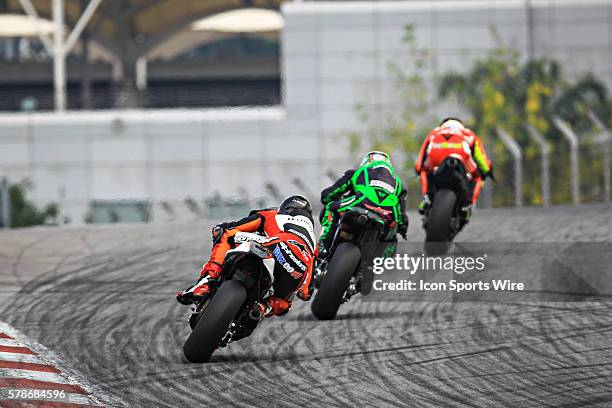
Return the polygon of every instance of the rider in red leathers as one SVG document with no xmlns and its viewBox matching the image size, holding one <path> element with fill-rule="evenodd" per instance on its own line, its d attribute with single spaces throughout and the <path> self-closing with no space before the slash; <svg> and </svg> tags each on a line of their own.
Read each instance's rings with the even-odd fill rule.
<svg viewBox="0 0 612 408">
<path fill-rule="evenodd" d="M 443 120 L 438 127 L 432 130 L 425 140 L 415 164 L 415 171 L 420 178 L 423 200 L 419 206 L 419 211 L 422 215 L 431 205 L 428 186 L 429 182 L 428 177 L 447 157 L 455 157 L 462 162 L 468 174 L 470 181 L 470 187 L 467 198 L 467 205 L 462 208 L 466 219 L 470 219 L 472 206 L 475 205 L 484 183 L 485 177 L 493 177 L 492 165 L 478 136 L 470 129 L 464 126 L 461 120 L 451 117 Z"/>
</svg>

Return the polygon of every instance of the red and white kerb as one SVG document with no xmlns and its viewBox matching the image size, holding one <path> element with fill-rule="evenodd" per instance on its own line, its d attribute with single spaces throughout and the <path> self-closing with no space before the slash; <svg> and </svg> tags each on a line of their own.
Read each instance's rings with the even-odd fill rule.
<svg viewBox="0 0 612 408">
<path fill-rule="evenodd" d="M 98 407 L 102 406 L 84 389 L 65 375 L 56 367 L 47 363 L 40 355 L 6 333 L 0 332 L 0 407 L 12 408 L 16 407 L 49 408 L 62 407 L 69 408 Z"/>
</svg>

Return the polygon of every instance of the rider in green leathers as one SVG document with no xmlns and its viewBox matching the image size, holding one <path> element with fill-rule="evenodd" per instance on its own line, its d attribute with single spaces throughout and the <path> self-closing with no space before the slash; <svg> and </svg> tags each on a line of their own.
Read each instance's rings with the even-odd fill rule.
<svg viewBox="0 0 612 408">
<path fill-rule="evenodd" d="M 339 215 L 345 211 L 355 206 L 360 206 L 386 215 L 389 222 L 390 230 L 385 242 L 397 243 L 396 234 L 400 234 L 405 240 L 408 227 L 408 218 L 406 212 L 406 190 L 400 178 L 395 172 L 388 154 L 378 151 L 372 151 L 366 155 L 358 168 L 346 171 L 343 176 L 331 186 L 323 190 L 321 194 L 321 203 L 325 206 L 320 217 L 322 230 L 319 242 L 319 258 L 325 258 L 333 241 L 338 222 Z M 390 245 L 386 253 L 394 253 L 396 245 Z"/>
</svg>

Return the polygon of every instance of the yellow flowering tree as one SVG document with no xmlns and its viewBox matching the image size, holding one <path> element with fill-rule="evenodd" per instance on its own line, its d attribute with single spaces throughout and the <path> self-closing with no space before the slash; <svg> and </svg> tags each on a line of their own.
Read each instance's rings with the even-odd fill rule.
<svg viewBox="0 0 612 408">
<path fill-rule="evenodd" d="M 500 188 L 495 188 L 494 205 L 511 205 L 513 198 L 512 164 L 504 146 L 494 137 L 496 128 L 501 127 L 511 134 L 523 148 L 524 158 L 524 178 L 523 193 L 526 204 L 542 204 L 540 182 L 540 148 L 529 139 L 525 125 L 531 125 L 545 136 L 552 148 L 552 201 L 560 203 L 570 201 L 570 171 L 568 145 L 558 130 L 551 125 L 552 117 L 558 116 L 567 121 L 578 134 L 587 136 L 580 140 L 583 145 L 581 152 L 581 173 L 583 180 L 582 192 L 585 200 L 595 200 L 601 196 L 601 158 L 589 147 L 592 124 L 588 116 L 590 111 L 595 112 L 609 124 L 612 110 L 605 85 L 593 76 L 588 75 L 573 83 L 563 77 L 560 65 L 555 61 L 547 59 L 524 61 L 519 52 L 510 48 L 500 47 L 493 50 L 484 58 L 476 61 L 467 73 L 450 73 L 443 76 L 439 83 L 439 97 L 444 98 L 454 97 L 472 114 L 469 123 L 481 136 L 492 153 Z"/>
<path fill-rule="evenodd" d="M 410 186 L 410 192 L 418 191 L 418 181 L 412 171 L 413 162 L 424 137 L 439 119 L 433 115 L 433 107 L 442 100 L 453 98 L 470 114 L 464 120 L 481 138 L 493 161 L 498 182 L 494 189 L 493 202 L 495 206 L 510 205 L 514 202 L 513 183 L 513 163 L 505 148 L 496 135 L 496 128 L 503 128 L 522 146 L 524 155 L 523 197 L 526 204 L 542 204 L 540 160 L 540 148 L 530 140 L 525 125 L 530 124 L 544 135 L 552 148 L 552 200 L 559 203 L 570 201 L 570 171 L 568 145 L 558 130 L 551 125 L 552 116 L 559 116 L 568 122 L 581 135 L 592 134 L 592 124 L 588 117 L 589 112 L 594 112 L 612 127 L 612 106 L 605 85 L 591 74 L 572 82 L 563 77 L 560 63 L 549 59 L 526 60 L 517 49 L 501 45 L 489 51 L 485 57 L 476 60 L 466 72 L 448 72 L 434 77 L 434 86 L 439 93 L 432 96 L 430 81 L 424 79 L 427 73 L 435 72 L 433 59 L 428 51 L 415 45 L 414 26 L 408 25 L 403 40 L 411 56 L 401 65 L 397 63 L 388 64 L 389 74 L 395 81 L 403 100 L 397 112 L 382 118 L 366 109 L 365 105 L 358 105 L 355 110 L 366 127 L 366 132 L 356 132 L 349 135 L 352 153 L 367 147 L 404 153 L 400 171 Z M 582 190 L 585 201 L 594 200 L 601 196 L 601 154 L 589 145 L 589 137 L 582 139 L 581 162 Z M 416 203 L 416 194 L 411 200 Z"/>
</svg>

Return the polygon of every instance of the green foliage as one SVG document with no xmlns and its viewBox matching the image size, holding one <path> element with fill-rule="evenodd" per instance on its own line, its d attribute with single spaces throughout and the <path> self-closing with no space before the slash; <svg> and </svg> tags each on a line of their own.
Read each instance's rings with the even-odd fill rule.
<svg viewBox="0 0 612 408">
<path fill-rule="evenodd" d="M 490 135 L 495 135 L 495 129 L 501 127 L 511 134 L 524 148 L 524 194 L 527 203 L 538 204 L 542 203 L 540 179 L 539 156 L 539 150 L 529 138 L 524 125 L 529 124 L 542 133 L 552 147 L 552 172 L 553 176 L 552 185 L 553 202 L 568 202 L 570 198 L 570 171 L 567 143 L 558 129 L 551 125 L 552 118 L 557 116 L 568 122 L 578 135 L 587 135 L 581 142 L 588 142 L 588 134 L 593 131 L 593 125 L 588 115 L 592 111 L 609 122 L 612 108 L 605 85 L 591 74 L 585 75 L 573 83 L 564 77 L 559 62 L 547 59 L 525 61 L 517 50 L 500 46 L 489 52 L 484 59 L 476 60 L 473 67 L 466 74 L 450 73 L 443 76 L 439 83 L 439 97 L 444 98 L 453 97 L 469 110 L 471 118 L 468 122 L 485 141 L 485 145 L 492 149 L 501 188 L 496 188 L 494 198 L 495 205 L 508 205 L 512 203 L 512 166 L 511 159 L 499 141 Z M 586 195 L 593 199 L 594 183 L 599 182 L 601 173 L 601 156 L 581 150 L 583 182 L 583 190 L 590 191 Z"/>
<path fill-rule="evenodd" d="M 371 146 L 385 148 L 393 153 L 401 151 L 414 158 L 424 137 L 437 122 L 430 113 L 434 103 L 452 99 L 470 113 L 464 122 L 478 133 L 494 162 L 498 182 L 494 189 L 494 205 L 510 205 L 514 202 L 512 160 L 504 146 L 496 136 L 496 128 L 504 128 L 524 149 L 524 195 L 526 203 L 542 204 L 541 187 L 540 149 L 529 137 L 525 125 L 529 124 L 542 133 L 551 146 L 552 200 L 559 203 L 570 201 L 570 169 L 567 142 L 552 124 L 552 118 L 558 116 L 567 122 L 581 138 L 581 174 L 583 199 L 596 200 L 601 197 L 602 157 L 596 146 L 591 146 L 589 140 L 594 131 L 589 114 L 594 113 L 608 125 L 612 127 L 612 103 L 605 85 L 590 73 L 573 82 L 565 77 L 558 61 L 544 58 L 528 61 L 515 48 L 502 44 L 493 29 L 492 33 L 499 45 L 487 53 L 485 57 L 476 60 L 467 72 L 447 72 L 438 77 L 426 79 L 426 74 L 434 71 L 434 63 L 427 50 L 416 46 L 413 26 L 407 26 L 403 40 L 409 55 L 408 61 L 401 67 L 397 64 L 389 64 L 389 71 L 402 95 L 402 104 L 397 115 L 388 117 L 381 124 L 373 123 L 371 116 L 361 113 L 361 120 L 368 124 L 368 138 L 358 134 L 351 134 L 351 149 L 359 149 L 361 141 L 368 140 Z M 427 85 L 432 81 L 438 90 L 434 100 L 430 100 L 432 93 Z M 413 166 L 410 159 L 404 163 L 403 170 L 408 171 Z"/>
<path fill-rule="evenodd" d="M 359 104 L 354 108 L 361 122 L 366 126 L 364 133 L 352 132 L 348 134 L 351 153 L 361 152 L 371 149 L 382 150 L 390 153 L 397 172 L 407 184 L 409 191 L 418 191 L 418 181 L 413 172 L 414 161 L 422 140 L 437 121 L 431 113 L 432 99 L 431 86 L 426 78 L 426 73 L 433 72 L 433 62 L 427 49 L 417 47 L 414 35 L 414 25 L 406 25 L 402 41 L 407 48 L 408 58 L 401 63 L 391 62 L 387 63 L 387 70 L 397 91 L 401 96 L 401 102 L 397 111 L 384 116 L 364 104 Z M 416 199 L 412 198 L 412 204 L 416 204 Z"/>
<path fill-rule="evenodd" d="M 11 185 L 10 190 L 11 212 L 11 227 L 24 227 L 44 224 L 48 219 L 57 217 L 58 213 L 58 208 L 56 204 L 48 204 L 45 208 L 41 210 L 37 208 L 30 202 L 26 199 L 27 191 L 30 187 L 27 182 L 21 182 L 23 183 Z"/>
</svg>

